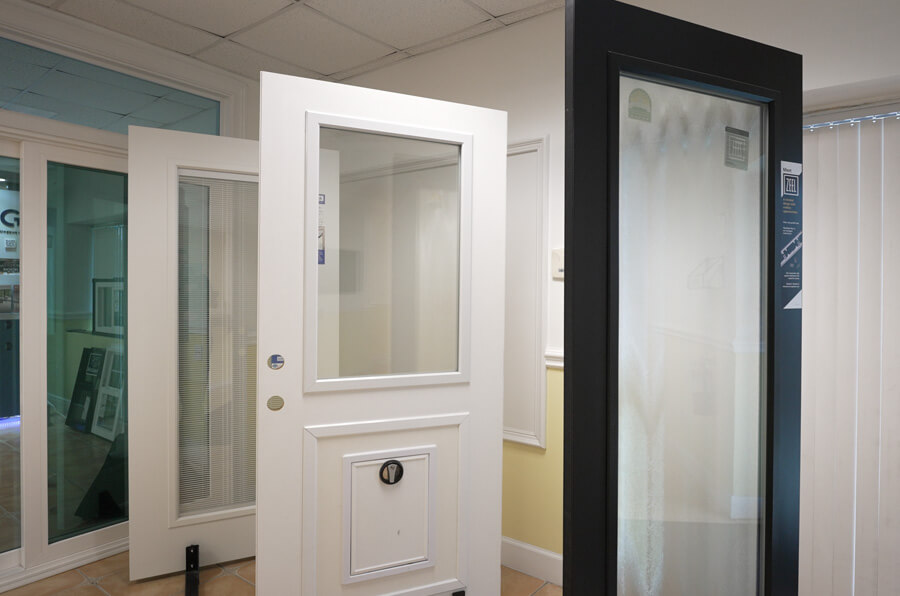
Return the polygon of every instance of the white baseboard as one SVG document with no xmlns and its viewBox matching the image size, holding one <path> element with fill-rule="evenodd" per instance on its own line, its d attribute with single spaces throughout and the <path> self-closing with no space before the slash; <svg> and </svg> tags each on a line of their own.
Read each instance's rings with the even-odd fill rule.
<svg viewBox="0 0 900 596">
<path fill-rule="evenodd" d="M 50 576 L 59 574 L 128 550 L 129 541 L 127 537 L 66 557 L 43 564 L 37 565 L 27 570 L 14 569 L 0 573 L 0 592 L 4 592 L 45 578 Z"/>
<path fill-rule="evenodd" d="M 562 555 L 522 542 L 503 536 L 501 548 L 501 563 L 505 566 L 557 585 L 562 585 L 563 568 Z"/>
</svg>

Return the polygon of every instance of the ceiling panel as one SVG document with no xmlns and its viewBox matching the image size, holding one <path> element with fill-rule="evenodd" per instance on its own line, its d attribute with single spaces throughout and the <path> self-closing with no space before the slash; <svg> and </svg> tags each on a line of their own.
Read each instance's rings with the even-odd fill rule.
<svg viewBox="0 0 900 596">
<path fill-rule="evenodd" d="M 408 53 L 414 55 L 423 53 L 447 46 L 484 33 L 503 27 L 503 23 L 495 19 L 484 22 L 452 35 L 432 41 L 407 49 Z"/>
<path fill-rule="evenodd" d="M 57 9 L 63 12 L 83 19 L 109 29 L 179 52 L 189 54 L 197 51 L 221 39 L 204 31 L 167 19 L 152 13 L 115 0 L 67 0 Z"/>
<path fill-rule="evenodd" d="M 253 24 L 292 4 L 292 0 L 126 0 L 131 4 L 135 5 L 169 18 L 222 36 L 228 35 Z"/>
<path fill-rule="evenodd" d="M 524 9 L 543 3 L 546 0 L 470 0 L 475 4 L 481 7 L 494 16 L 498 16 Z"/>
<path fill-rule="evenodd" d="M 4 102 L 11 100 L 20 94 L 21 90 L 4 86 L 0 88 L 0 107 L 2 107 Z"/>
<path fill-rule="evenodd" d="M 545 1 L 531 7 L 504 15 L 498 18 L 500 21 L 507 25 L 539 15 L 554 9 L 565 7 L 565 0 L 552 0 Z"/>
<path fill-rule="evenodd" d="M 330 74 L 358 66 L 394 52 L 394 48 L 370 39 L 334 22 L 321 14 L 304 6 L 298 5 L 279 14 L 278 18 L 271 19 L 233 37 L 235 41 L 259 51 L 316 72 Z"/>
<path fill-rule="evenodd" d="M 396 62 L 410 57 L 410 54 L 398 51 L 378 59 L 372 62 L 366 63 L 359 66 L 332 74 L 329 78 L 335 81 L 340 81 L 357 75 L 384 67 Z"/>
<path fill-rule="evenodd" d="M 477 7 L 462 0 L 381 0 L 377 2 L 361 2 L 357 0 L 307 0 L 307 4 L 336 20 L 358 31 L 397 48 L 402 49 L 447 36 L 489 19 L 490 15 Z"/>
<path fill-rule="evenodd" d="M 273 72 L 311 78 L 320 78 L 319 74 L 255 51 L 247 47 L 231 41 L 224 40 L 219 43 L 196 54 L 195 57 L 203 61 L 254 79 L 259 79 L 259 72 L 263 70 Z"/>
</svg>

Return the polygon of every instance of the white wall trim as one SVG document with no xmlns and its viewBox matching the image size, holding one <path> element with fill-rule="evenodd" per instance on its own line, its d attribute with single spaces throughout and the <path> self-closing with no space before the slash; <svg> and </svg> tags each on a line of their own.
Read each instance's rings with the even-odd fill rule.
<svg viewBox="0 0 900 596">
<path fill-rule="evenodd" d="M 529 357 L 515 362 L 505 361 L 505 368 L 513 368 L 515 372 L 505 371 L 506 378 L 504 399 L 507 405 L 511 404 L 531 410 L 530 420 L 534 422 L 530 428 L 516 428 L 504 417 L 503 439 L 546 449 L 546 379 L 542 352 L 546 344 L 547 332 L 547 282 L 549 263 L 548 237 L 549 233 L 549 163 L 547 147 L 550 139 L 546 137 L 508 144 L 507 159 L 521 154 L 534 153 L 540 168 L 537 173 L 534 192 L 539 204 L 522 205 L 526 208 L 536 208 L 534 224 L 537 240 L 531 251 L 526 245 L 523 257 L 533 259 L 537 263 L 536 274 L 528 283 L 533 283 L 537 289 L 531 307 L 533 320 L 506 321 L 508 328 L 516 328 L 518 323 L 539 329 L 533 345 L 529 345 Z M 531 378 L 530 387 L 526 390 L 511 388 L 510 374 L 518 378 Z M 511 236 L 509 210 L 510 193 L 508 184 L 507 197 L 507 239 Z M 510 296 L 507 285 L 506 305 L 509 313 Z M 506 342 L 516 341 L 515 336 L 511 337 L 507 329 Z M 507 261 L 511 258 L 511 246 L 506 246 Z M 520 338 L 527 342 L 531 338 Z M 524 247 L 515 247 L 520 250 Z"/>
<path fill-rule="evenodd" d="M 0 109 L 0 137 L 14 143 L 29 141 L 48 144 L 80 150 L 87 149 L 101 154 L 124 158 L 127 154 L 127 136 L 120 134 L 36 116 Z"/>
<path fill-rule="evenodd" d="M 562 349 L 548 348 L 545 353 L 544 357 L 546 368 L 562 370 L 564 367 L 564 353 Z"/>
<path fill-rule="evenodd" d="M 563 555 L 503 536 L 501 546 L 501 563 L 505 566 L 557 585 L 562 585 L 563 567 Z"/>
<path fill-rule="evenodd" d="M 20 567 L 4 573 L 0 575 L 0 593 L 9 590 L 79 567 L 128 550 L 130 544 L 127 537 L 103 545 L 83 550 L 75 554 L 38 565 L 26 570 Z"/>
<path fill-rule="evenodd" d="M 23 0 L 6 0 L 3 4 L 3 21 L 0 25 L 0 36 L 158 83 L 220 101 L 220 135 L 243 137 L 248 134 L 246 118 L 250 91 L 255 92 L 257 82 L 176 52 L 153 45 Z"/>
</svg>

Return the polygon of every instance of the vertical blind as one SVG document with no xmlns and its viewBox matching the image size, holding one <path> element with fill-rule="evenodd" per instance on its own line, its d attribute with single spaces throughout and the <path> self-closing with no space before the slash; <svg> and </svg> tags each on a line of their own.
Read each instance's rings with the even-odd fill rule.
<svg viewBox="0 0 900 596">
<path fill-rule="evenodd" d="M 900 595 L 900 433 L 900 262 L 900 121 L 894 117 L 819 128 L 804 133 L 805 199 L 804 211 L 803 382 L 800 553 L 800 595 Z"/>
</svg>

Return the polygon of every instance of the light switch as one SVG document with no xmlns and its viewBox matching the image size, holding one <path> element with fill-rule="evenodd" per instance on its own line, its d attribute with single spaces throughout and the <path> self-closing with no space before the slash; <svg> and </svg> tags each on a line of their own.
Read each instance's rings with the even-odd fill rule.
<svg viewBox="0 0 900 596">
<path fill-rule="evenodd" d="M 552 279 L 562 281 L 564 280 L 564 248 L 552 249 L 551 259 Z"/>
</svg>

